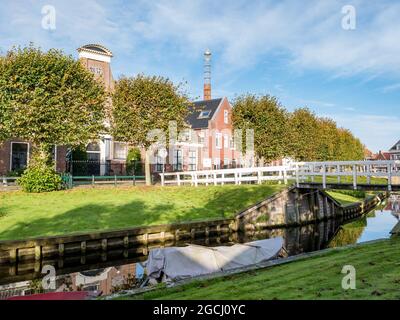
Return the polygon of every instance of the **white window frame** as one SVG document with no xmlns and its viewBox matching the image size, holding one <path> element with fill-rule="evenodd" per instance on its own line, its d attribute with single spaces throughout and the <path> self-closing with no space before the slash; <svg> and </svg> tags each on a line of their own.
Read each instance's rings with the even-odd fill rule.
<svg viewBox="0 0 400 320">
<path fill-rule="evenodd" d="M 113 159 L 116 160 L 126 160 L 126 158 L 128 154 L 128 144 L 126 142 L 114 141 L 113 142 Z M 125 145 L 125 157 L 123 158 L 117 157 L 115 150 L 115 145 L 117 144 L 121 144 Z"/>
<path fill-rule="evenodd" d="M 197 169 L 197 151 L 195 150 L 189 150 L 188 153 L 188 170 L 191 171 L 196 171 Z M 191 157 L 191 154 L 194 153 L 194 157 Z M 192 163 L 192 161 L 194 158 L 194 163 Z M 190 168 L 193 166 L 194 166 L 194 169 Z"/>
<path fill-rule="evenodd" d="M 214 158 L 213 164 L 215 167 L 215 169 L 219 170 L 221 167 L 221 159 L 219 158 Z"/>
<path fill-rule="evenodd" d="M 229 114 L 228 110 L 224 110 L 224 124 L 229 124 Z"/>
<path fill-rule="evenodd" d="M 229 148 L 229 136 L 228 134 L 224 134 L 224 140 L 223 145 L 224 143 L 224 148 L 227 149 Z"/>
<path fill-rule="evenodd" d="M 201 111 L 198 117 L 198 119 L 207 119 L 209 118 L 211 114 L 211 110 L 205 110 Z M 206 114 L 208 115 L 203 115 Z"/>
<path fill-rule="evenodd" d="M 215 138 L 215 145 L 217 149 L 222 149 L 222 134 L 220 133 L 216 133 Z"/>
<path fill-rule="evenodd" d="M 27 146 L 27 166 L 29 165 L 30 153 L 30 144 L 27 142 L 25 142 L 11 141 L 10 146 L 10 157 L 9 170 L 12 171 L 12 156 L 13 144 L 26 144 Z"/>
<path fill-rule="evenodd" d="M 175 149 L 173 152 L 173 171 L 181 171 L 183 170 L 184 160 L 183 150 L 181 149 Z"/>
</svg>

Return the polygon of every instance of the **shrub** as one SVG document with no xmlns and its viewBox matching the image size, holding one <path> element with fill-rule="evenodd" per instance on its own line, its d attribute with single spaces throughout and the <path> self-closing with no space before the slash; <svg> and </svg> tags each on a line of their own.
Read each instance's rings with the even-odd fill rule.
<svg viewBox="0 0 400 320">
<path fill-rule="evenodd" d="M 17 169 L 15 170 L 10 171 L 5 175 L 8 177 L 20 177 L 23 173 L 25 169 Z"/>
<path fill-rule="evenodd" d="M 62 178 L 56 173 L 54 169 L 48 166 L 42 165 L 34 165 L 27 168 L 23 174 L 17 181 L 22 188 L 25 192 L 34 193 L 48 192 L 60 190 L 63 188 Z"/>
<path fill-rule="evenodd" d="M 130 175 L 139 175 L 142 173 L 141 154 L 140 149 L 138 148 L 131 148 L 133 149 L 129 149 L 126 161 L 126 166 L 127 174 Z"/>
</svg>

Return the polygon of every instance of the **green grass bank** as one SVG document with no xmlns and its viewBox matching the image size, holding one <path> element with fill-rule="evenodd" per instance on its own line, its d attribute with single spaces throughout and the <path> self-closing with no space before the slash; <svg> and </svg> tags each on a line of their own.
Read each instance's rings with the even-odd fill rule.
<svg viewBox="0 0 400 320">
<path fill-rule="evenodd" d="M 321 256 L 317 256 L 272 267 L 244 273 L 200 281 L 194 281 L 178 287 L 166 289 L 164 288 L 138 295 L 120 298 L 125 299 L 232 299 L 244 300 L 249 299 L 343 299 L 400 299 L 400 275 L 399 271 L 400 255 L 400 238 L 360 245 L 353 247 L 332 249 Z M 353 265 L 356 271 L 356 289 L 343 290 L 342 285 L 342 280 L 345 275 L 341 272 L 344 265 Z"/>
<path fill-rule="evenodd" d="M 29 237 L 63 235 L 72 233 L 133 227 L 222 218 L 231 218 L 239 211 L 285 188 L 283 184 L 264 184 L 262 185 L 235 185 L 199 187 L 138 187 L 117 188 L 113 187 L 105 188 L 88 188 L 40 194 L 28 194 L 20 191 L 0 193 L 0 240 L 25 239 Z"/>
</svg>

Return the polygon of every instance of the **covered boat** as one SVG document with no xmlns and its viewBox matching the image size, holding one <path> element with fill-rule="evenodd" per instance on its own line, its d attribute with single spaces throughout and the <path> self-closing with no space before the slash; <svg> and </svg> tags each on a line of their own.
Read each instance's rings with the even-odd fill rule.
<svg viewBox="0 0 400 320">
<path fill-rule="evenodd" d="M 146 264 L 147 274 L 150 279 L 159 279 L 163 278 L 164 281 L 175 281 L 222 271 L 227 271 L 260 263 L 277 257 L 283 248 L 284 241 L 282 237 L 256 241 L 243 244 L 236 244 L 232 246 L 207 247 L 195 245 L 189 245 L 185 247 L 175 247 L 156 249 L 150 251 L 148 260 Z"/>
</svg>

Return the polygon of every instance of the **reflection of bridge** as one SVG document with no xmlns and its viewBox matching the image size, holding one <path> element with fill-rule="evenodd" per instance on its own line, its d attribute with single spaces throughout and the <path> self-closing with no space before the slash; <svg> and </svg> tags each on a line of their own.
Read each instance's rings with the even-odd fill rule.
<svg viewBox="0 0 400 320">
<path fill-rule="evenodd" d="M 267 181 L 282 181 L 286 183 L 289 180 L 295 179 L 298 188 L 342 189 L 367 190 L 381 190 L 395 191 L 400 190 L 400 161 L 333 161 L 331 162 L 302 162 L 294 163 L 288 166 L 259 167 L 215 170 L 193 171 L 166 173 L 160 174 L 162 185 L 183 185 L 188 184 L 193 186 L 204 185 L 221 185 L 225 184 L 260 183 Z"/>
</svg>

